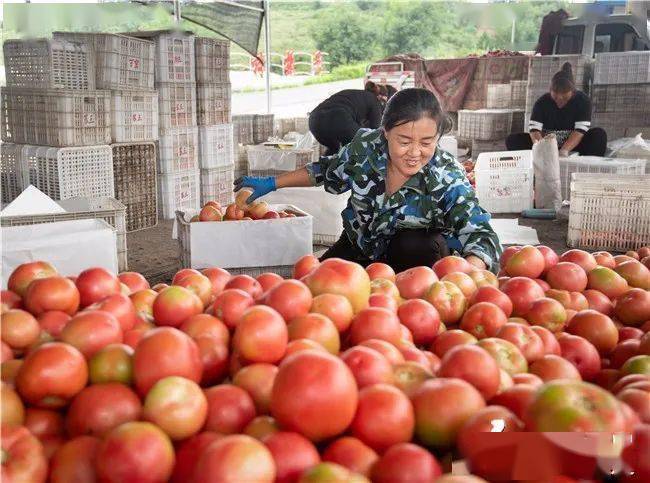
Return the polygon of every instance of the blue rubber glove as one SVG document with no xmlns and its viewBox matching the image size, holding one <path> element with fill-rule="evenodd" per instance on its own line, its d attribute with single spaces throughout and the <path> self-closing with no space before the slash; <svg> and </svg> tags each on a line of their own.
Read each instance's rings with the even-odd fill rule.
<svg viewBox="0 0 650 483">
<path fill-rule="evenodd" d="M 259 177 L 243 176 L 234 181 L 235 191 L 236 192 L 243 188 L 252 188 L 253 192 L 249 197 L 246 202 L 248 204 L 252 203 L 256 199 L 276 190 L 277 189 L 276 184 L 275 177 Z"/>
</svg>

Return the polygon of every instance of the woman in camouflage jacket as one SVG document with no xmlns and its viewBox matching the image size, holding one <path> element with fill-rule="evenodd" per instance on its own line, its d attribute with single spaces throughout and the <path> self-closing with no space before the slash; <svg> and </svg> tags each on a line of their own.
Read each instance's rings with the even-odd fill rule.
<svg viewBox="0 0 650 483">
<path fill-rule="evenodd" d="M 460 164 L 448 153 L 437 148 L 437 141 L 452 125 L 432 93 L 423 89 L 405 89 L 394 95 L 387 104 L 379 130 L 361 129 L 350 143 L 333 156 L 325 157 L 298 170 L 276 177 L 261 178 L 243 177 L 235 182 L 236 190 L 246 187 L 254 189 L 248 203 L 278 188 L 291 187 L 323 186 L 329 193 L 351 192 L 346 209 L 342 213 L 344 232 L 338 242 L 325 253 L 322 258 L 340 257 L 365 265 L 377 261 L 388 263 L 398 272 L 419 265 L 431 266 L 437 259 L 456 252 L 478 267 L 497 271 L 501 249 L 498 238 L 490 225 L 490 214 L 481 208 Z"/>
</svg>

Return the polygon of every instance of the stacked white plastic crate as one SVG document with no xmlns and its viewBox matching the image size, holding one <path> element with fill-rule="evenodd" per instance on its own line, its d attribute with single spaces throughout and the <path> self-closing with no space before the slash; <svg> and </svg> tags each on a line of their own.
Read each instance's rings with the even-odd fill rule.
<svg viewBox="0 0 650 483">
<path fill-rule="evenodd" d="M 110 92 L 96 89 L 94 50 L 85 43 L 56 39 L 8 40 L 3 44 L 7 84 L 2 90 L 2 141 L 15 145 L 4 145 L 2 151 L 2 202 L 9 202 L 31 183 L 46 194 L 55 199 L 82 197 L 114 196 L 112 158 L 109 146 L 111 126 L 110 111 Z"/>
<path fill-rule="evenodd" d="M 605 128 L 609 139 L 613 140 L 624 136 L 626 129 L 632 127 L 642 127 L 650 125 L 650 51 L 633 51 L 629 52 L 596 53 L 594 72 L 594 78 L 592 95 L 593 105 L 592 125 Z"/>
<path fill-rule="evenodd" d="M 154 67 L 155 47 L 152 41 L 123 35 L 104 33 L 85 33 L 55 32 L 55 38 L 84 42 L 94 49 L 96 82 L 98 88 L 110 91 L 111 103 L 111 132 L 115 197 L 126 206 L 126 231 L 133 231 L 154 226 L 157 221 L 156 150 L 154 142 L 158 139 L 159 110 L 158 93 L 154 88 Z"/>
<path fill-rule="evenodd" d="M 550 91 L 550 86 L 553 75 L 560 70 L 565 62 L 569 62 L 572 67 L 572 71 L 576 85 L 578 89 L 586 92 L 588 87 L 591 76 L 591 61 L 589 57 L 581 55 L 553 55 L 549 56 L 535 56 L 530 58 L 524 122 L 526 131 L 528 131 L 528 126 L 533 107 L 536 101 L 543 95 Z"/>
<path fill-rule="evenodd" d="M 199 148 L 197 118 L 196 85 L 194 50 L 194 36 L 188 33 L 177 31 L 155 31 L 153 32 L 137 32 L 130 35 L 151 39 L 155 45 L 154 69 L 155 75 L 155 86 L 158 91 L 159 120 L 158 169 L 158 212 L 163 219 L 173 219 L 177 210 L 199 209 L 200 191 L 198 152 Z"/>
<path fill-rule="evenodd" d="M 201 188 L 201 203 L 204 204 L 208 201 L 216 201 L 224 205 L 233 202 L 233 187 L 235 164 L 235 147 L 231 114 L 231 87 L 229 77 L 230 45 L 229 41 L 211 38 L 197 37 L 195 41 L 195 50 L 199 135 L 199 157 Z"/>
</svg>

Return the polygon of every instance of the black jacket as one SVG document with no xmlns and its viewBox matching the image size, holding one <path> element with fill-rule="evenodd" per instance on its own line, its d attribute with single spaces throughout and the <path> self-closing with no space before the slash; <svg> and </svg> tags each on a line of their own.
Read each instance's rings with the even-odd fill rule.
<svg viewBox="0 0 650 483">
<path fill-rule="evenodd" d="M 347 89 L 339 92 L 331 96 L 316 107 L 312 112 L 312 114 L 329 111 L 343 111 L 350 115 L 359 125 L 374 129 L 378 128 L 381 122 L 382 110 L 381 104 L 375 94 L 364 90 Z"/>
</svg>

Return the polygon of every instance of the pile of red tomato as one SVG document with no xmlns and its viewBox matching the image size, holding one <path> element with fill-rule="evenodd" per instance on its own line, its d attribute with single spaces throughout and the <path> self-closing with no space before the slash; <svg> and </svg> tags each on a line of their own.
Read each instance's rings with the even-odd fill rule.
<svg viewBox="0 0 650 483">
<path fill-rule="evenodd" d="M 603 475 L 616 474 L 624 483 L 650 480 L 650 246 L 620 256 L 571 250 L 559 256 L 546 246 L 509 247 L 502 256 L 499 276 L 477 269 L 460 257 L 446 257 L 431 267 L 417 267 L 396 275 L 388 265 L 376 263 L 366 268 L 336 258 L 322 262 L 310 255 L 296 262 L 292 280 L 268 272 L 257 277 L 233 275 L 219 268 L 179 270 L 170 284 L 152 286 L 138 273 L 112 274 L 101 268 L 90 268 L 73 277 L 61 276 L 49 262 L 30 262 L 15 269 L 2 293 L 2 482 L 56 482 L 381 482 L 594 481 Z"/>
</svg>

